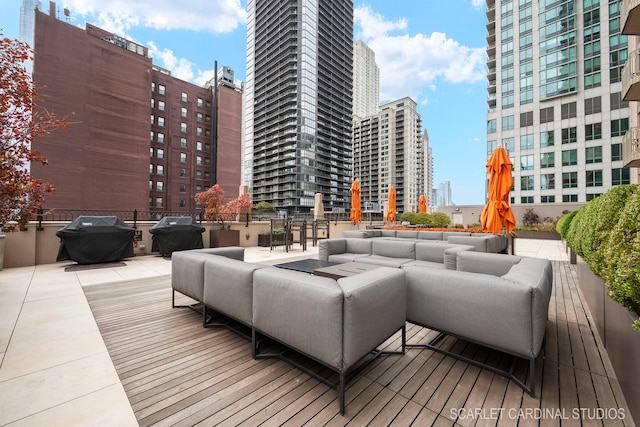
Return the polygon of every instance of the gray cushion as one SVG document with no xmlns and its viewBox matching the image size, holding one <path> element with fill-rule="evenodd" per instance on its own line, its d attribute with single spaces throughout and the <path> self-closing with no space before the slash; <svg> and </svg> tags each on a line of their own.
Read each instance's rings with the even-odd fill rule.
<svg viewBox="0 0 640 427">
<path fill-rule="evenodd" d="M 255 270 L 267 267 L 264 265 L 249 263 L 217 256 L 212 256 L 204 262 L 204 287 L 203 302 L 209 307 L 219 312 L 229 316 L 245 324 L 250 326 L 252 321 L 253 293 L 253 275 Z"/>
<path fill-rule="evenodd" d="M 457 257 L 457 270 L 477 273 L 488 274 L 496 276 L 501 276 L 507 273 L 513 265 L 518 263 L 523 258 L 518 256 L 501 254 L 486 253 L 470 251 L 460 251 Z"/>
<path fill-rule="evenodd" d="M 364 254 L 368 255 L 372 253 L 372 240 L 368 239 L 346 239 L 346 247 L 344 252 L 349 253 Z"/>
<path fill-rule="evenodd" d="M 425 240 L 439 240 L 439 241 L 443 240 L 443 234 L 442 232 L 432 231 L 419 231 L 418 234 L 418 239 Z"/>
<path fill-rule="evenodd" d="M 372 237 L 367 231 L 359 230 L 346 230 L 342 232 L 342 237 L 347 238 L 367 238 Z"/>
<path fill-rule="evenodd" d="M 414 260 L 401 264 L 401 268 L 411 267 L 409 266 L 418 267 L 422 267 L 445 269 L 445 264 L 440 262 L 435 262 L 420 260 Z"/>
<path fill-rule="evenodd" d="M 386 257 L 415 259 L 415 242 L 411 241 L 393 240 L 381 240 L 375 239 L 373 241 L 371 254 Z"/>
<path fill-rule="evenodd" d="M 340 239 L 323 239 L 319 240 L 319 259 L 325 261 L 329 259 L 330 255 L 337 254 L 341 254 L 346 252 L 346 239 L 342 238 Z"/>
<path fill-rule="evenodd" d="M 398 268 L 404 264 L 415 260 L 412 258 L 400 258 L 384 256 L 376 255 L 369 255 L 358 258 L 353 260 L 353 261 L 389 267 L 393 267 Z"/>
<path fill-rule="evenodd" d="M 447 243 L 439 242 L 420 241 L 415 244 L 415 259 L 433 262 L 437 262 L 444 263 L 444 253 L 446 249 L 456 246 Z"/>
<path fill-rule="evenodd" d="M 381 237 L 396 237 L 396 230 L 390 230 L 385 229 L 381 230 Z"/>
<path fill-rule="evenodd" d="M 399 238 L 406 238 L 417 239 L 418 237 L 418 231 L 416 230 L 396 230 L 396 237 Z"/>
<path fill-rule="evenodd" d="M 329 255 L 328 260 L 330 261 L 344 263 L 349 262 L 360 261 L 361 259 L 369 257 L 371 255 L 363 254 L 344 253 L 338 254 Z"/>
</svg>

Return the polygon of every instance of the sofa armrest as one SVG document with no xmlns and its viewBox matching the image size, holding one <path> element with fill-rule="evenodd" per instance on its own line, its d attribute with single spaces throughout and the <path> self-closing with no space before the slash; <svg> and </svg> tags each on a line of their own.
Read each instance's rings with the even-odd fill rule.
<svg viewBox="0 0 640 427">
<path fill-rule="evenodd" d="M 455 245 L 455 246 L 448 248 L 444 250 L 444 265 L 446 269 L 453 270 L 457 270 L 457 261 L 458 253 L 462 251 L 475 251 L 475 248 L 473 246 L 465 245 Z"/>
<path fill-rule="evenodd" d="M 346 252 L 346 240 L 343 238 L 337 238 L 333 239 L 325 239 L 319 240 L 319 259 L 325 261 L 329 260 L 329 256 L 336 254 L 341 254 Z"/>
<path fill-rule="evenodd" d="M 519 263 L 522 257 L 513 255 L 499 254 L 470 251 L 460 251 L 457 257 L 457 270 L 475 273 L 487 274 L 497 276 L 504 276 L 515 264 Z"/>
<path fill-rule="evenodd" d="M 343 368 L 347 369 L 355 364 L 359 360 L 377 347 L 388 338 L 404 326 L 406 319 L 406 284 L 404 272 L 400 269 L 387 267 L 380 268 L 349 277 L 339 279 L 338 283 L 344 294 L 344 343 Z"/>
</svg>

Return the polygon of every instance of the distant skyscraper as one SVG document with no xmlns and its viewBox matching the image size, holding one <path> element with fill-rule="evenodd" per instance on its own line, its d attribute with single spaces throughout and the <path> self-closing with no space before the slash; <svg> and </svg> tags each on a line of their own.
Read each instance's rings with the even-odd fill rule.
<svg viewBox="0 0 640 427">
<path fill-rule="evenodd" d="M 514 184 L 510 200 L 516 204 L 574 202 L 586 202 L 614 186 L 630 182 L 629 169 L 622 167 L 622 140 L 629 127 L 629 108 L 622 95 L 622 69 L 627 57 L 627 37 L 621 34 L 620 1 L 505 1 L 487 0 L 488 109 L 487 120 L 487 157 L 499 145 L 507 149 L 514 165 Z"/>
<path fill-rule="evenodd" d="M 434 183 L 434 162 L 432 150 L 430 146 L 428 133 L 426 128 L 423 133 L 423 141 L 425 157 L 424 176 L 425 180 L 424 189 L 424 194 L 427 199 L 427 208 L 428 212 L 432 212 L 437 204 L 432 191 Z"/>
<path fill-rule="evenodd" d="M 248 0 L 247 47 L 247 76 L 245 98 L 245 130 L 244 135 L 243 172 L 255 202 L 265 201 L 273 203 L 277 208 L 291 212 L 309 212 L 314 208 L 314 193 L 322 193 L 325 210 L 344 211 L 350 202 L 353 65 L 353 2 L 349 0 Z"/>
<path fill-rule="evenodd" d="M 422 122 L 421 116 L 417 111 L 417 104 L 410 98 L 406 97 L 381 106 L 377 114 L 363 118 L 354 117 L 353 158 L 353 178 L 359 180 L 361 187 L 361 199 L 363 204 L 382 207 L 387 199 L 389 187 L 393 186 L 396 190 L 396 200 L 398 212 L 417 211 L 419 196 L 424 193 L 425 177 L 425 168 Z"/>
<path fill-rule="evenodd" d="M 37 9 L 42 11 L 42 5 L 40 0 L 23 0 L 20 10 L 19 40 L 28 44 L 32 49 L 34 46 L 35 12 L 36 7 Z M 33 68 L 33 61 L 25 61 L 25 67 L 31 75 Z"/>
<path fill-rule="evenodd" d="M 442 181 L 439 185 L 437 192 L 438 193 L 437 202 L 437 206 L 448 206 L 452 205 L 452 192 L 451 185 L 450 181 Z"/>
<path fill-rule="evenodd" d="M 379 69 L 375 61 L 375 53 L 362 40 L 358 40 L 354 44 L 353 94 L 353 115 L 361 118 L 377 114 L 379 106 Z"/>
</svg>

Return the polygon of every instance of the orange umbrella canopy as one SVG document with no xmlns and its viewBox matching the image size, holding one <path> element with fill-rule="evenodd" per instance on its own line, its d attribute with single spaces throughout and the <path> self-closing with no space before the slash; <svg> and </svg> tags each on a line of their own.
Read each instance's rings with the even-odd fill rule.
<svg viewBox="0 0 640 427">
<path fill-rule="evenodd" d="M 386 218 L 387 223 L 388 222 L 395 222 L 396 220 L 396 192 L 395 187 L 391 187 L 389 188 L 388 199 L 388 210 Z"/>
<path fill-rule="evenodd" d="M 360 184 L 356 179 L 352 184 L 351 188 L 352 198 L 352 204 L 350 218 L 352 222 L 356 223 L 361 221 L 361 207 L 360 188 Z"/>
<path fill-rule="evenodd" d="M 426 212 L 427 208 L 427 201 L 425 195 L 421 195 L 419 199 L 419 212 L 424 213 Z"/>
<path fill-rule="evenodd" d="M 501 147 L 497 147 L 490 157 L 486 165 L 486 170 L 489 175 L 488 194 L 488 202 L 481 215 L 481 222 L 483 227 L 483 231 L 493 233 L 501 233 L 505 228 L 508 233 L 515 227 L 515 219 L 508 201 L 510 190 L 513 184 L 512 171 L 513 166 L 505 149 Z"/>
</svg>

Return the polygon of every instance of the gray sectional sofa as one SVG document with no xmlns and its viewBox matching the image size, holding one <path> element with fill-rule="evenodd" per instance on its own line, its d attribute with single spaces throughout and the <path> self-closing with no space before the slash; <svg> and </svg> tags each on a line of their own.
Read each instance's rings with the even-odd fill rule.
<svg viewBox="0 0 640 427">
<path fill-rule="evenodd" d="M 501 253 L 506 253 L 508 245 L 508 240 L 505 235 L 484 233 L 475 233 L 460 231 L 453 231 L 449 232 L 445 231 L 407 230 L 379 229 L 371 230 L 349 230 L 343 231 L 343 238 L 350 238 L 375 239 L 394 240 L 407 239 L 417 241 L 432 241 L 443 242 L 473 246 L 476 252 Z"/>
<path fill-rule="evenodd" d="M 251 328 L 253 358 L 274 357 L 286 358 L 280 353 L 258 352 L 258 338 L 264 335 L 323 364 L 339 374 L 339 382 L 331 383 L 312 372 L 308 373 L 338 390 L 340 413 L 344 413 L 344 385 L 367 356 L 381 353 L 375 349 L 395 333 L 402 329 L 402 354 L 405 342 L 404 326 L 406 321 L 492 348 L 529 361 L 529 386 L 513 375 L 513 369 L 506 371 L 484 365 L 438 348 L 436 340 L 408 344 L 442 352 L 507 376 L 533 396 L 535 392 L 535 361 L 543 345 L 553 276 L 551 261 L 510 255 L 477 252 L 473 246 L 422 240 L 342 238 L 320 240 L 319 259 L 343 262 L 369 262 L 381 267 L 355 276 L 336 280 L 270 266 L 242 262 L 243 248 L 225 248 L 175 252 L 172 258 L 172 289 L 191 297 L 203 305 L 203 323 L 207 324 L 207 307 L 225 314 Z"/>
</svg>

